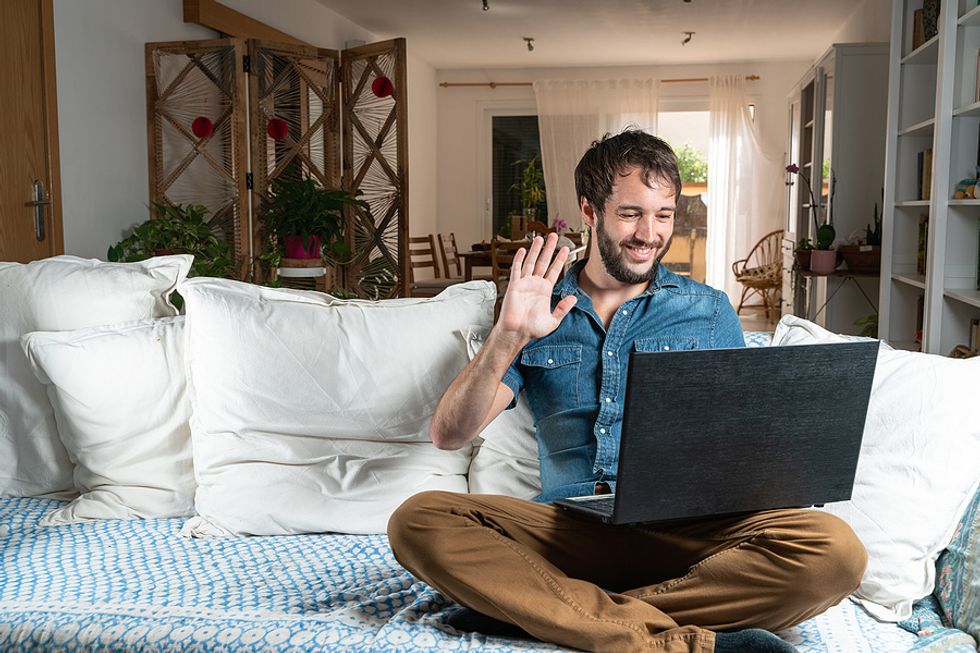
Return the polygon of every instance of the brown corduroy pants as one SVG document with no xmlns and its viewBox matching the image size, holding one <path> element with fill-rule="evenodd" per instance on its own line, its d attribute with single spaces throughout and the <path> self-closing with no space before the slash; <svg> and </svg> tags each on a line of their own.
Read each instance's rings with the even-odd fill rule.
<svg viewBox="0 0 980 653">
<path fill-rule="evenodd" d="M 538 639 L 589 651 L 613 652 L 712 653 L 716 631 L 754 627 L 777 630 L 802 622 L 839 602 L 857 587 L 867 562 L 865 549 L 845 522 L 824 512 L 805 510 L 774 510 L 743 516 L 643 527 L 611 526 L 569 515 L 551 506 L 509 497 L 425 491 L 408 499 L 391 517 L 387 531 L 396 559 L 413 574 L 458 603 L 502 621 L 519 626 Z"/>
</svg>

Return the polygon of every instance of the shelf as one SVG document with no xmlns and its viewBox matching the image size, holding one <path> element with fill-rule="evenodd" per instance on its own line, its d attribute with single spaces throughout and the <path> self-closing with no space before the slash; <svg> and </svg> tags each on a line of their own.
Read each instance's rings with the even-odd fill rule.
<svg viewBox="0 0 980 653">
<path fill-rule="evenodd" d="M 895 281 L 918 288 L 918 289 L 925 290 L 925 275 L 901 274 L 893 274 L 891 278 Z"/>
<path fill-rule="evenodd" d="M 954 117 L 973 117 L 980 116 L 980 101 L 955 109 L 953 113 Z"/>
<path fill-rule="evenodd" d="M 899 136 L 923 135 L 930 134 L 933 130 L 935 122 L 935 118 L 930 118 L 930 119 L 917 123 L 899 131 Z"/>
<path fill-rule="evenodd" d="M 980 199 L 952 199 L 947 202 L 951 206 L 980 206 Z"/>
<path fill-rule="evenodd" d="M 938 61 L 938 43 L 939 39 L 938 34 L 909 54 L 901 60 L 901 65 L 923 65 L 936 64 Z"/>
<path fill-rule="evenodd" d="M 980 291 L 976 290 L 962 289 L 946 289 L 943 294 L 948 298 L 959 301 L 974 307 L 980 308 Z"/>
<path fill-rule="evenodd" d="M 980 25 L 980 6 L 977 6 L 962 16 L 958 20 L 958 24 L 964 26 Z"/>
<path fill-rule="evenodd" d="M 894 203 L 896 207 L 917 207 L 930 206 L 932 200 L 905 200 Z"/>
<path fill-rule="evenodd" d="M 891 340 L 887 343 L 897 350 L 917 352 L 920 351 L 920 343 L 913 340 Z"/>
</svg>

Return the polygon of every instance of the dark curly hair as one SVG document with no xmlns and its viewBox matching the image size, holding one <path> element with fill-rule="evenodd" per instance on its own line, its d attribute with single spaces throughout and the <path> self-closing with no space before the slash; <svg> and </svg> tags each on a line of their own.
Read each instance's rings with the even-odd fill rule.
<svg viewBox="0 0 980 653">
<path fill-rule="evenodd" d="M 673 188 L 676 200 L 681 194 L 681 182 L 676 157 L 671 147 L 662 139 L 638 129 L 627 129 L 615 135 L 606 134 L 601 139 L 594 141 L 579 162 L 575 170 L 576 193 L 580 201 L 584 197 L 599 216 L 603 215 L 605 203 L 612 191 L 616 175 L 625 176 L 630 168 L 638 167 L 643 170 L 645 178 L 669 182 Z"/>
</svg>

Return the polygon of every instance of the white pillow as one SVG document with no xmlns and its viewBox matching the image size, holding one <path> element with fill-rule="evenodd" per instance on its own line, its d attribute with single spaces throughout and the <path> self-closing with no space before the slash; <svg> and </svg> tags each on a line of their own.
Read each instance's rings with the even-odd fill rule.
<svg viewBox="0 0 980 653">
<path fill-rule="evenodd" d="M 32 331 L 63 331 L 104 324 L 176 315 L 176 311 L 166 297 L 186 275 L 193 257 L 186 255 L 151 258 L 141 263 L 108 263 L 69 256 L 60 256 L 25 264 L 0 262 L 0 496 L 48 496 L 63 498 L 75 496 L 71 463 L 58 435 L 52 408 L 45 391 L 34 375 L 19 342 L 21 336 Z"/>
<path fill-rule="evenodd" d="M 523 391 L 518 398 L 518 403 L 513 409 L 505 410 L 486 427 L 474 444 L 474 454 L 470 463 L 468 475 L 470 493 L 500 494 L 533 500 L 541 492 L 538 450 L 534 423 L 527 399 Z M 485 342 L 490 330 L 486 327 L 471 325 L 462 330 L 460 334 L 464 341 L 468 358 L 472 360 Z"/>
<path fill-rule="evenodd" d="M 310 532 L 384 533 L 390 513 L 414 492 L 435 489 L 465 492 L 470 448 L 441 452 L 431 443 L 427 430 L 439 398 L 467 361 L 455 332 L 473 322 L 487 326 L 493 321 L 494 285 L 484 281 L 453 285 L 435 298 L 345 302 L 319 293 L 268 288 L 217 279 L 191 279 L 179 288 L 186 302 L 188 337 L 187 355 L 193 412 L 191 423 L 197 488 L 196 505 L 198 516 L 186 523 L 183 534 L 284 534 Z"/>
<path fill-rule="evenodd" d="M 61 439 L 75 467 L 73 478 L 82 496 L 43 517 L 40 525 L 57 525 L 81 522 L 87 519 L 122 519 L 188 516 L 193 513 L 194 484 L 189 424 L 190 412 L 183 355 L 184 317 L 175 317 L 65 332 L 32 332 L 21 339 L 38 379 L 45 384 L 54 410 Z"/>
<path fill-rule="evenodd" d="M 977 489 L 980 474 L 980 406 L 976 396 L 980 381 L 980 359 L 958 360 L 932 355 L 894 350 L 883 344 L 879 352 L 852 500 L 826 506 L 825 510 L 846 520 L 864 544 L 869 554 L 868 568 L 854 597 L 874 616 L 894 622 L 909 617 L 913 601 L 931 593 L 934 587 L 936 558 L 951 540 L 956 526 Z M 810 344 L 843 339 L 799 318 L 785 315 L 776 329 L 773 345 Z"/>
</svg>

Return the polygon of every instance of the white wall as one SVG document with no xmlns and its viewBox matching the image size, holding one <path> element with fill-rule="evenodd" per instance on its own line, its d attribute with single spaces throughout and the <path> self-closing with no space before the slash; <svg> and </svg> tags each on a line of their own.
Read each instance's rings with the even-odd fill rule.
<svg viewBox="0 0 980 653">
<path fill-rule="evenodd" d="M 533 89 L 526 87 L 458 87 L 437 89 L 439 123 L 437 165 L 438 211 L 437 231 L 455 232 L 461 248 L 490 237 L 486 198 L 489 153 L 485 114 L 488 108 L 519 111 L 524 106 L 530 115 L 536 113 Z M 757 106 L 756 116 L 764 146 L 773 153 L 784 153 L 787 137 L 787 97 L 792 87 L 813 63 L 808 61 L 788 61 L 714 65 L 498 70 L 468 70 L 438 71 L 437 82 L 504 82 L 562 78 L 658 78 L 663 79 L 705 77 L 716 74 L 757 74 L 762 78 L 748 84 Z M 707 97 L 707 83 L 661 85 L 660 96 L 691 95 Z"/>
<path fill-rule="evenodd" d="M 408 102 L 409 204 L 409 229 L 411 234 L 435 233 L 437 229 L 437 151 L 436 147 L 438 123 L 437 118 L 437 97 L 436 70 L 427 63 L 411 55 L 411 44 L 407 43 Z"/>
<path fill-rule="evenodd" d="M 891 14 L 892 4 L 891 0 L 863 0 L 834 37 L 834 43 L 861 43 L 888 42 L 890 38 Z"/>
<path fill-rule="evenodd" d="M 55 0 L 54 5 L 65 253 L 104 259 L 107 247 L 120 239 L 126 230 L 148 217 L 148 172 L 146 130 L 144 47 L 145 42 L 216 38 L 216 32 L 182 21 L 182 0 Z M 286 0 L 274 3 L 263 0 L 223 0 L 223 4 L 321 47 L 342 49 L 346 40 L 376 41 L 374 35 L 313 0 Z M 410 146 L 411 167 L 419 160 L 418 169 L 409 175 L 414 188 L 416 178 L 423 184 L 422 190 L 410 190 L 410 202 L 419 204 L 418 214 L 434 214 L 434 164 L 425 147 L 434 129 L 434 71 L 422 63 L 410 64 L 410 88 L 416 85 L 412 76 L 420 76 L 419 90 L 410 92 L 410 122 L 416 114 L 421 126 L 409 125 L 417 146 Z"/>
</svg>

